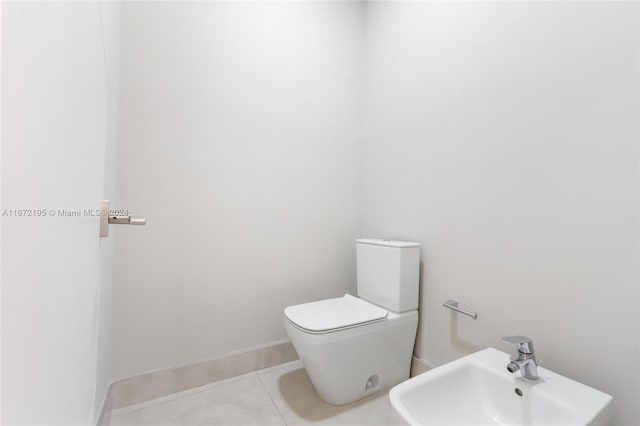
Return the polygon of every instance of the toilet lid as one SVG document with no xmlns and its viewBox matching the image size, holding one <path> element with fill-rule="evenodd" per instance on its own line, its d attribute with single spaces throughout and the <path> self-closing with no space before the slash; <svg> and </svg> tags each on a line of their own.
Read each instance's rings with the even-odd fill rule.
<svg viewBox="0 0 640 426">
<path fill-rule="evenodd" d="M 285 315 L 289 321 L 298 327 L 312 333 L 324 333 L 340 329 L 353 327 L 367 323 L 383 320 L 389 313 L 385 310 L 375 306 L 361 299 L 346 294 L 341 298 L 337 298 L 291 306 L 285 309 Z"/>
</svg>

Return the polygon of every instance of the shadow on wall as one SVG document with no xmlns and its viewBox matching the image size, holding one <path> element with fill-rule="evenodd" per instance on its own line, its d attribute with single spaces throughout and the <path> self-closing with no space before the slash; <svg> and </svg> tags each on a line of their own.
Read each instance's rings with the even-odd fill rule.
<svg viewBox="0 0 640 426">
<path fill-rule="evenodd" d="M 451 310 L 450 317 L 451 324 L 450 331 L 450 342 L 453 347 L 460 350 L 465 351 L 469 353 L 476 352 L 484 348 L 482 346 L 474 343 L 468 340 L 461 338 L 458 334 L 458 324 L 459 314 Z"/>
</svg>

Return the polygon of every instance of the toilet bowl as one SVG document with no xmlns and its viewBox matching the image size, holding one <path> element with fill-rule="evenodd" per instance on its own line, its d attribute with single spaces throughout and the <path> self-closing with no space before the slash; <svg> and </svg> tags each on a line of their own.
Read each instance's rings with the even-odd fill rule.
<svg viewBox="0 0 640 426">
<path fill-rule="evenodd" d="M 290 306 L 285 309 L 285 328 L 319 396 L 327 402 L 337 405 L 346 404 L 408 379 L 418 320 L 417 304 L 418 300 L 419 244 L 399 241 L 375 240 L 357 240 L 358 297 L 346 294 L 342 297 Z"/>
</svg>

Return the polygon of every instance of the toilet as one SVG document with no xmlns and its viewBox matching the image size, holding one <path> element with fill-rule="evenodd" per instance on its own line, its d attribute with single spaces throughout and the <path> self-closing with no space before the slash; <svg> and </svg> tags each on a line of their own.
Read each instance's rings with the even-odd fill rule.
<svg viewBox="0 0 640 426">
<path fill-rule="evenodd" d="M 357 239 L 356 244 L 357 272 L 357 297 L 347 294 L 341 297 L 285 307 L 285 328 L 319 396 L 327 402 L 337 405 L 347 404 L 377 391 L 397 384 L 409 378 L 410 368 L 418 320 L 419 267 L 420 243 L 377 239 Z"/>
</svg>

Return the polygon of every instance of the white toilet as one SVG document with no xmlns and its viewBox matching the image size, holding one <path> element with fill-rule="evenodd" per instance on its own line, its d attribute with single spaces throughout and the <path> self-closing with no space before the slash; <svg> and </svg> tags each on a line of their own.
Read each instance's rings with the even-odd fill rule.
<svg viewBox="0 0 640 426">
<path fill-rule="evenodd" d="M 287 307 L 284 311 L 286 330 L 319 396 L 330 403 L 338 405 L 349 403 L 384 388 L 392 386 L 409 378 L 411 360 L 417 328 L 418 316 L 419 269 L 420 243 L 373 239 L 360 239 L 356 241 L 358 298 L 347 294 L 341 298 L 330 299 Z"/>
</svg>

